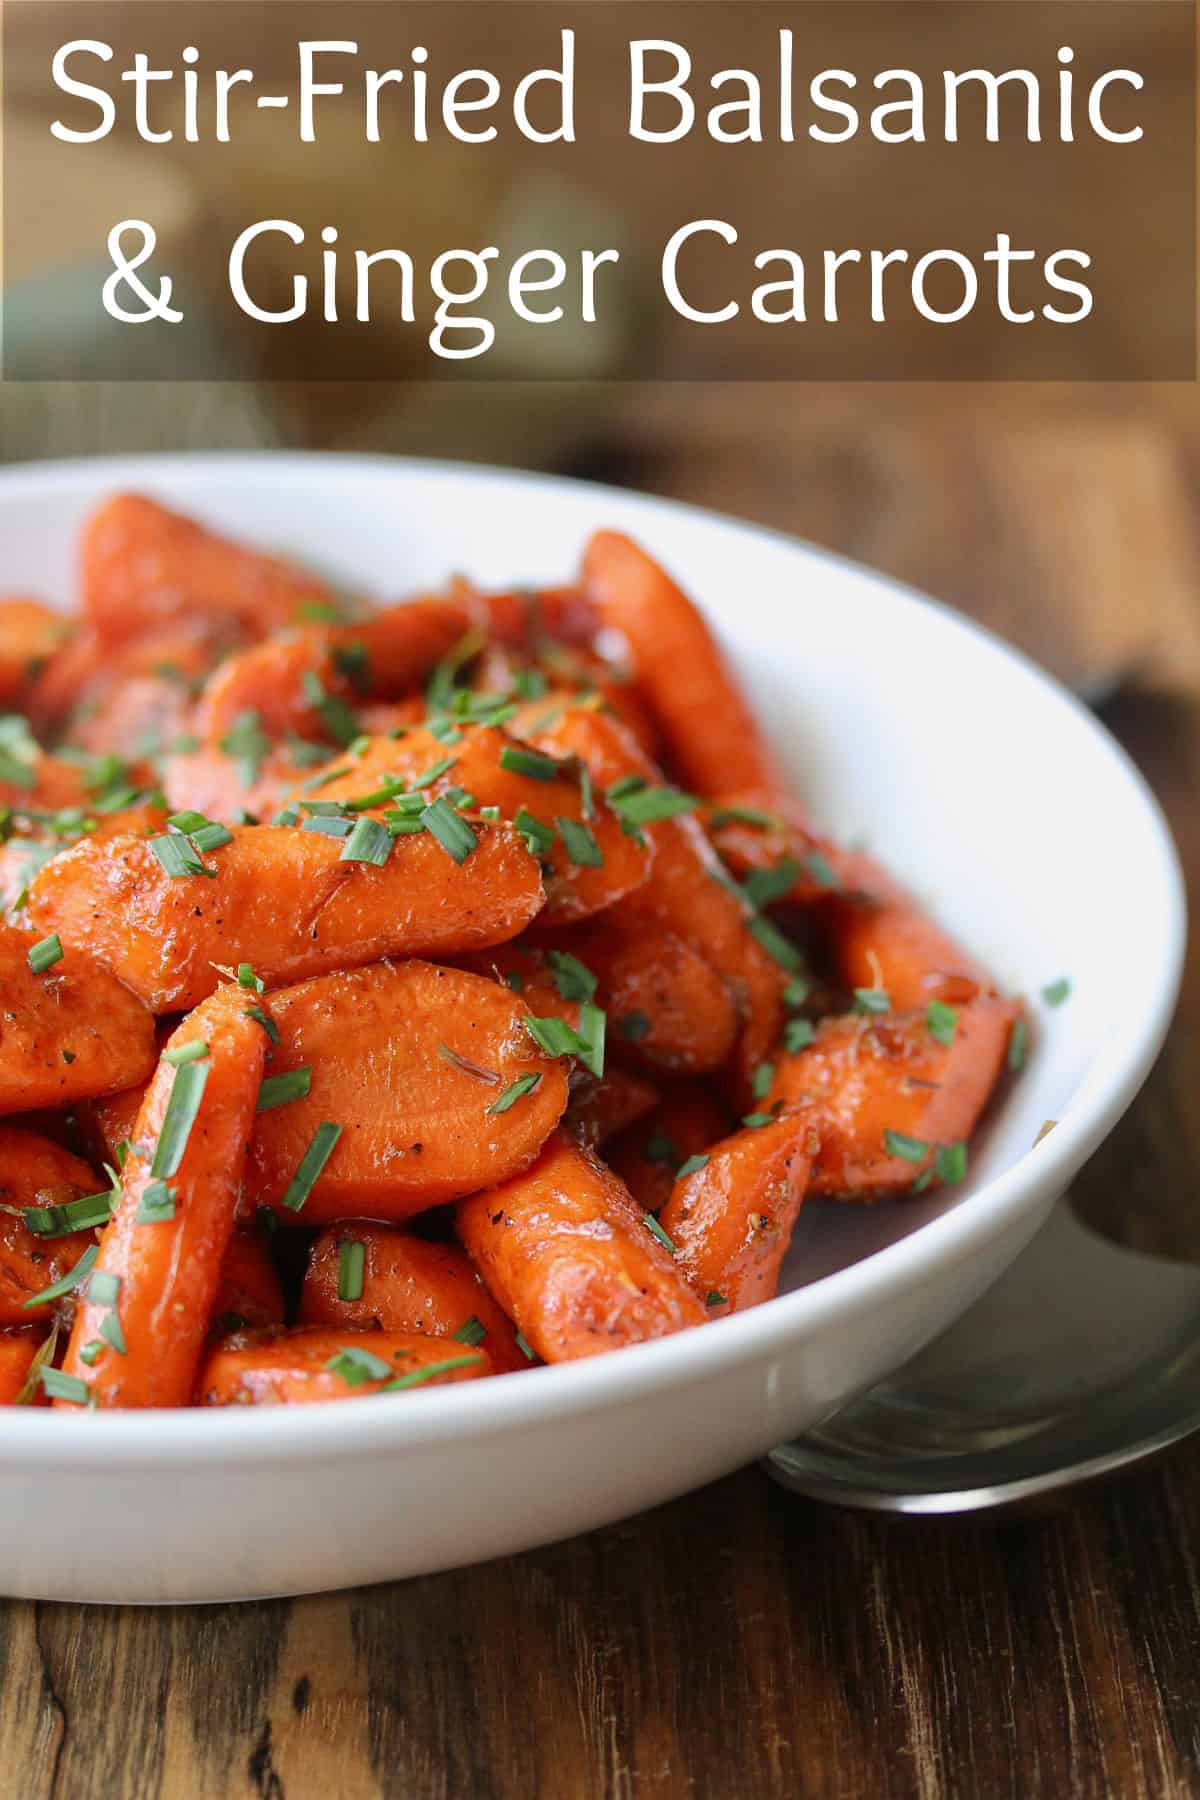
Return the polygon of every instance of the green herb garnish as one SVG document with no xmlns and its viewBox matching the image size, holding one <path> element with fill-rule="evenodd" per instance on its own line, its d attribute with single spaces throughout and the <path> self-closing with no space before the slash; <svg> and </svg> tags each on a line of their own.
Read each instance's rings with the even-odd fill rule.
<svg viewBox="0 0 1200 1800">
<path fill-rule="evenodd" d="M 883 1146 L 888 1155 L 913 1163 L 918 1163 L 924 1160 L 931 1148 L 927 1142 L 886 1128 L 883 1133 Z"/>
<path fill-rule="evenodd" d="M 542 1075 L 538 1072 L 522 1076 L 509 1085 L 493 1104 L 486 1109 L 489 1115 L 499 1115 L 508 1111 L 517 1101 L 533 1091 L 540 1082 Z"/>
<path fill-rule="evenodd" d="M 651 1234 L 672 1256 L 677 1255 L 677 1246 L 663 1228 L 653 1213 L 646 1212 L 643 1216 L 643 1224 Z"/>
<path fill-rule="evenodd" d="M 356 1301 L 362 1297 L 365 1262 L 365 1246 L 361 1241 L 345 1239 L 340 1241 L 338 1248 L 339 1263 L 337 1293 L 340 1301 Z"/>
<path fill-rule="evenodd" d="M 474 832 L 443 796 L 425 808 L 421 815 L 421 822 L 457 864 L 462 865 L 476 848 L 477 841 Z"/>
<path fill-rule="evenodd" d="M 676 1170 L 675 1179 L 680 1180 L 700 1171 L 708 1165 L 711 1157 L 707 1154 L 696 1154 L 691 1156 Z"/>
<path fill-rule="evenodd" d="M 296 1213 L 301 1210 L 342 1134 L 343 1128 L 340 1124 L 325 1121 L 318 1126 L 282 1199 L 282 1206 Z"/>
<path fill-rule="evenodd" d="M 41 975 L 62 960 L 64 952 L 59 935 L 55 933 L 43 939 L 31 947 L 27 956 L 28 967 L 33 975 Z"/>
<path fill-rule="evenodd" d="M 189 1136 L 199 1108 L 211 1066 L 208 1062 L 193 1062 L 177 1067 L 150 1171 L 152 1177 L 167 1179 L 177 1172 L 186 1149 Z"/>
<path fill-rule="evenodd" d="M 954 1041 L 958 1020 L 958 1013 L 957 1009 L 935 998 L 929 1004 L 926 1015 L 926 1026 L 931 1036 L 942 1045 L 949 1047 Z"/>
<path fill-rule="evenodd" d="M 261 1082 L 256 1110 L 263 1112 L 308 1096 L 311 1089 L 311 1067 L 304 1066 L 295 1070 L 266 1077 Z"/>
</svg>

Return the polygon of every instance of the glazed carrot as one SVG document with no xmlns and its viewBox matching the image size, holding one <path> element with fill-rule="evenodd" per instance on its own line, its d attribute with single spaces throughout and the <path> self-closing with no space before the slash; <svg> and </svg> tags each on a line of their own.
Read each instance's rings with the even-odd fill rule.
<svg viewBox="0 0 1200 1800">
<path fill-rule="evenodd" d="M 661 567 L 640 546 L 621 534 L 602 530 L 591 538 L 584 553 L 582 575 L 585 592 L 596 607 L 605 626 L 619 633 L 628 644 L 635 678 L 651 705 L 675 766 L 686 783 L 706 797 L 737 789 L 778 790 L 784 785 L 757 722 L 700 612 Z"/>
<path fill-rule="evenodd" d="M 47 864 L 31 885 L 25 916 L 39 934 L 58 933 L 65 945 L 85 944 L 156 1012 L 184 1010 L 215 989 L 220 967 L 249 962 L 269 986 L 389 956 L 462 952 L 515 935 L 538 912 L 543 894 L 538 867 L 511 826 L 463 823 L 474 844 L 460 864 L 429 831 L 390 843 L 385 866 L 342 859 L 346 840 L 315 831 L 268 826 L 234 827 L 229 842 L 200 856 L 180 837 L 177 845 L 211 873 L 170 874 L 158 855 L 163 841 L 117 835 L 98 845 L 86 839 Z"/>
<path fill-rule="evenodd" d="M 604 800 L 583 790 L 578 763 L 559 764 L 513 739 L 503 730 L 478 725 L 462 727 L 450 744 L 424 728 L 410 731 L 400 740 L 373 738 L 359 756 L 345 760 L 346 773 L 328 781 L 318 769 L 320 801 L 349 802 L 420 781 L 422 792 L 429 798 L 464 789 L 478 806 L 498 807 L 503 819 L 516 821 L 536 850 L 546 875 L 545 923 L 567 923 L 602 910 L 643 884 L 650 866 L 650 848 L 627 833 Z M 386 797 L 369 810 L 382 815 L 396 802 Z"/>
<path fill-rule="evenodd" d="M 0 1406 L 15 1405 L 29 1376 L 33 1360 L 45 1336 L 44 1332 L 33 1330 L 18 1331 L 0 1331 Z M 40 1395 L 35 1397 L 34 1404 L 44 1403 Z"/>
<path fill-rule="evenodd" d="M 301 1294 L 299 1317 L 303 1325 L 345 1326 L 438 1337 L 484 1348 L 495 1373 L 528 1368 L 530 1361 L 517 1345 L 515 1328 L 488 1291 L 467 1255 L 456 1245 L 432 1242 L 385 1226 L 352 1223 L 322 1231 L 313 1244 Z"/>
<path fill-rule="evenodd" d="M 654 863 L 644 886 L 621 901 L 606 918 L 619 928 L 647 928 L 671 931 L 708 961 L 730 990 L 741 1017 L 741 1032 L 735 1050 L 735 1068 L 743 1086 L 748 1086 L 754 1070 L 780 1037 L 785 970 L 753 934 L 751 908 L 733 891 L 697 820 L 685 814 L 646 825 L 643 832 L 654 848 Z M 662 773 L 647 759 L 618 721 L 583 708 L 567 709 L 538 730 L 530 708 L 523 708 L 512 724 L 540 746 L 562 755 L 575 754 L 591 769 L 597 788 L 607 789 L 622 781 L 639 779 L 652 789 L 662 785 Z"/>
<path fill-rule="evenodd" d="M 678 1169 L 692 1157 L 707 1151 L 730 1132 L 730 1117 L 726 1109 L 701 1084 L 690 1084 L 666 1093 L 654 1111 L 605 1145 L 604 1160 L 625 1183 L 641 1211 L 658 1214 L 669 1200 Z"/>
<path fill-rule="evenodd" d="M 1002 1069 L 1013 1025 L 1021 1014 L 1019 1003 L 985 996 L 950 1010 L 953 1018 L 922 1012 L 826 1020 L 811 1046 L 779 1061 L 765 1107 L 802 1108 L 818 1129 L 821 1146 L 812 1171 L 811 1192 L 853 1198 L 869 1198 L 906 1191 L 930 1170 L 934 1179 L 956 1180 L 965 1172 L 965 1141 L 970 1137 Z"/>
<path fill-rule="evenodd" d="M 85 612 L 105 644 L 117 644 L 183 618 L 214 618 L 253 638 L 297 622 L 313 609 L 336 610 L 336 597 L 326 584 L 307 571 L 228 541 L 142 495 L 124 494 L 109 501 L 93 514 L 82 533 L 80 548 L 82 593 Z"/>
<path fill-rule="evenodd" d="M 702 1323 L 706 1311 L 674 1266 L 674 1259 L 643 1220 L 622 1182 L 589 1153 L 560 1132 L 550 1140 L 538 1161 L 522 1175 L 461 1202 L 456 1213 L 460 1237 L 496 1298 L 543 1361 L 564 1362 L 653 1339 Z"/>
<path fill-rule="evenodd" d="M 66 1275 L 94 1241 L 91 1229 L 79 1229 L 52 1236 L 36 1234 L 20 1215 L 27 1209 L 49 1210 L 98 1193 L 108 1184 L 85 1163 L 46 1138 L 8 1126 L 0 1126 L 0 1327 L 28 1326 L 36 1316 L 25 1308 L 25 1302 Z"/>
<path fill-rule="evenodd" d="M 269 1036 L 249 1013 L 249 998 L 233 986 L 220 990 L 189 1015 L 170 1039 L 146 1096 L 121 1177 L 120 1194 L 74 1320 L 63 1370 L 87 1386 L 89 1404 L 103 1408 L 183 1406 L 189 1402 L 232 1231 L 247 1144 L 259 1091 Z M 185 1060 L 194 1045 L 207 1045 L 207 1055 Z M 59 1397 L 56 1406 L 78 1404 Z"/>
<path fill-rule="evenodd" d="M 310 765 L 296 754 L 297 746 L 290 742 L 268 750 L 261 756 L 235 754 L 216 746 L 185 747 L 193 740 L 183 739 L 184 747 L 162 759 L 162 788 L 172 811 L 196 810 L 210 819 L 226 823 L 255 821 L 269 824 L 284 807 L 289 795 L 313 772 Z M 239 741 L 236 734 L 226 740 L 235 746 Z"/>
<path fill-rule="evenodd" d="M 468 582 L 451 583 L 449 597 L 469 606 L 478 625 L 495 641 L 535 658 L 549 641 L 579 647 L 590 644 L 601 621 L 580 587 L 571 585 L 552 588 L 508 590 L 494 593 L 482 592 Z"/>
<path fill-rule="evenodd" d="M 773 1297 L 820 1140 L 808 1115 L 786 1113 L 764 1125 L 740 1130 L 710 1147 L 701 1166 L 677 1178 L 659 1222 L 676 1248 L 678 1267 L 705 1302 L 710 1317 L 741 1310 Z"/>
<path fill-rule="evenodd" d="M 262 1328 L 283 1323 L 285 1315 L 285 1298 L 280 1277 L 261 1231 L 234 1229 L 222 1262 L 217 1291 L 213 1302 L 210 1336 L 223 1337 L 235 1330 Z"/>
<path fill-rule="evenodd" d="M 563 1118 L 563 1128 L 590 1146 L 597 1146 L 627 1129 L 654 1109 L 659 1099 L 659 1091 L 642 1077 L 619 1067 L 609 1067 L 599 1080 L 580 1069 L 572 1079 L 571 1101 Z"/>
<path fill-rule="evenodd" d="M 146 1077 L 155 1062 L 153 1018 L 141 1002 L 102 965 L 78 948 L 65 947 L 61 958 L 36 975 L 28 962 L 37 935 L 0 923 L 0 1114 L 66 1106 L 77 1100 L 119 1091 Z"/>
<path fill-rule="evenodd" d="M 62 641 L 69 628 L 64 616 L 31 597 L 0 598 L 0 711 L 20 710 L 30 688 L 48 659 Z"/>
<path fill-rule="evenodd" d="M 495 983 L 458 970 L 412 961 L 326 976 L 270 995 L 267 1003 L 279 1036 L 269 1069 L 273 1079 L 302 1068 L 311 1069 L 309 1092 L 259 1114 L 247 1160 L 247 1191 L 257 1203 L 274 1207 L 284 1222 L 322 1224 L 354 1216 L 399 1220 L 521 1170 L 534 1158 L 567 1105 L 566 1064 L 542 1055 L 524 1026 L 525 1011 L 517 997 Z M 325 1121 L 342 1132 L 298 1213 L 288 1206 L 288 1191 L 315 1134 Z"/>
<path fill-rule="evenodd" d="M 858 880 L 852 889 L 830 895 L 825 904 L 829 949 L 837 972 L 848 988 L 877 987 L 887 992 L 894 1008 L 901 1011 L 928 1004 L 932 1000 L 961 1003 L 980 993 L 995 992 L 995 984 L 985 969 L 946 933 L 924 910 L 877 865 L 859 857 Z"/>
<path fill-rule="evenodd" d="M 342 696 L 350 691 L 349 683 L 336 672 L 331 652 L 331 633 L 314 627 L 270 638 L 226 658 L 208 681 L 194 711 L 194 733 L 207 744 L 217 745 L 247 713 L 251 715 L 270 741 L 291 734 L 308 740 L 327 741 L 327 732 L 320 712 L 305 688 L 319 683 L 320 693 Z"/>
<path fill-rule="evenodd" d="M 492 1373 L 486 1350 L 447 1339 L 395 1332 L 357 1331 L 347 1328 L 304 1328 L 246 1336 L 211 1352 L 200 1371 L 195 1402 L 203 1406 L 306 1404 L 347 1399 L 388 1392 L 410 1392 L 420 1388 L 480 1378 Z"/>
</svg>

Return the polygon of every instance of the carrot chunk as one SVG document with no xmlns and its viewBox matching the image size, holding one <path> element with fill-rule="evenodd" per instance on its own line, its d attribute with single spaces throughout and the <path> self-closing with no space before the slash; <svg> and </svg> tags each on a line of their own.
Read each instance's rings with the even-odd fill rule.
<svg viewBox="0 0 1200 1800">
<path fill-rule="evenodd" d="M 107 1184 L 83 1161 L 41 1136 L 12 1127 L 0 1126 L 0 1327 L 28 1326 L 35 1316 L 24 1303 L 65 1277 L 95 1240 L 90 1229 L 56 1231 L 54 1235 L 36 1233 L 21 1215 L 28 1209 L 40 1209 L 43 1216 L 53 1209 L 100 1192 Z"/>
<path fill-rule="evenodd" d="M 212 1334 L 222 1336 L 239 1329 L 260 1328 L 282 1323 L 285 1316 L 285 1298 L 279 1274 L 260 1230 L 234 1230 L 222 1261 L 219 1283 L 212 1310 Z"/>
<path fill-rule="evenodd" d="M 153 1067 L 155 1054 L 153 1018 L 141 1001 L 85 950 L 65 944 L 62 957 L 35 975 L 28 961 L 38 939 L 33 934 L 0 923 L 0 1114 L 66 1106 L 77 1100 L 119 1091 L 145 1078 Z"/>
<path fill-rule="evenodd" d="M 196 1392 L 197 1405 L 208 1406 L 305 1404 L 334 1401 L 387 1392 L 407 1392 L 423 1387 L 479 1378 L 492 1373 L 486 1350 L 445 1339 L 403 1333 L 315 1327 L 271 1332 L 239 1338 L 210 1352 L 200 1372 Z"/>
<path fill-rule="evenodd" d="M 25 597 L 0 598 L 0 711 L 22 709 L 26 696 L 45 663 L 60 644 L 70 627 L 64 616 L 34 599 Z"/>
<path fill-rule="evenodd" d="M 679 1169 L 690 1159 L 705 1152 L 727 1135 L 731 1124 L 727 1110 L 701 1084 L 691 1084 L 666 1093 L 655 1110 L 605 1145 L 605 1161 L 626 1184 L 642 1212 L 659 1214 L 669 1199 Z"/>
</svg>

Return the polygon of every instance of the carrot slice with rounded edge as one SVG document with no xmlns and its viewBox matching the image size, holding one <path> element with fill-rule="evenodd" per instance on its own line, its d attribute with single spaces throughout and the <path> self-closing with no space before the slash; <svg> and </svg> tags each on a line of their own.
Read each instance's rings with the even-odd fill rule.
<svg viewBox="0 0 1200 1800">
<path fill-rule="evenodd" d="M 23 1304 L 68 1274 L 95 1239 L 88 1228 L 49 1238 L 31 1231 L 20 1215 L 25 1209 L 55 1207 L 99 1192 L 106 1184 L 85 1162 L 45 1138 L 13 1127 L 0 1126 L 0 1326 L 27 1326 L 35 1316 Z"/>
<path fill-rule="evenodd" d="M 328 781 L 317 770 L 318 796 L 323 802 L 357 802 L 386 791 L 389 779 L 420 785 L 427 800 L 460 788 L 471 795 L 475 806 L 497 806 L 504 820 L 515 820 L 536 846 L 546 878 L 545 923 L 566 923 L 600 911 L 644 884 L 651 863 L 651 849 L 625 832 L 613 811 L 598 797 L 588 798 L 580 784 L 578 764 L 560 766 L 496 728 L 477 725 L 460 727 L 450 743 L 423 728 L 410 731 L 402 739 L 372 738 L 359 756 L 347 761 L 346 773 Z M 396 803 L 393 796 L 363 809 L 380 816 Z"/>
<path fill-rule="evenodd" d="M 20 710 L 29 691 L 47 661 L 59 646 L 70 629 L 69 622 L 63 615 L 35 599 L 24 597 L 0 598 L 0 710 Z"/>
<path fill-rule="evenodd" d="M 621 1180 L 563 1133 L 554 1134 L 536 1163 L 522 1175 L 461 1202 L 456 1213 L 459 1235 L 494 1295 L 536 1352 L 547 1362 L 565 1362 L 664 1336 L 703 1322 L 706 1311 L 676 1268 L 673 1257 L 646 1225 Z"/>
<path fill-rule="evenodd" d="M 484 1377 L 492 1372 L 487 1352 L 452 1340 L 404 1333 L 315 1327 L 284 1330 L 239 1338 L 210 1352 L 201 1369 L 196 1387 L 196 1403 L 203 1406 L 308 1404 L 356 1398 L 388 1391 L 400 1392 Z"/>
<path fill-rule="evenodd" d="M 658 1214 L 668 1201 L 680 1167 L 727 1136 L 731 1122 L 729 1114 L 712 1093 L 697 1083 L 666 1092 L 655 1110 L 605 1145 L 605 1160 L 628 1187 L 641 1211 Z"/>
<path fill-rule="evenodd" d="M 862 856 L 856 858 L 854 883 L 826 897 L 822 910 L 835 970 L 848 988 L 882 987 L 898 1012 L 928 1004 L 932 1000 L 961 1003 L 980 993 L 995 993 L 995 983 L 984 967 L 966 951 L 877 864 Z"/>
<path fill-rule="evenodd" d="M 956 1009 L 950 1044 L 932 1032 L 926 1011 L 824 1021 L 810 1047 L 779 1060 L 766 1107 L 802 1108 L 818 1129 L 821 1146 L 812 1170 L 811 1192 L 862 1200 L 904 1192 L 929 1171 L 935 1177 L 959 1178 L 952 1159 L 970 1137 L 1003 1067 L 1012 1028 L 1022 1011 L 1018 1002 L 984 996 Z"/>
<path fill-rule="evenodd" d="M 169 1407 L 189 1404 L 233 1227 L 247 1144 L 258 1097 L 268 1037 L 249 1013 L 250 998 L 236 987 L 225 987 L 192 1012 L 172 1036 L 147 1093 L 121 1177 L 121 1192 L 75 1316 L 63 1371 L 87 1383 L 91 1405 L 102 1408 Z M 196 1042 L 208 1045 L 207 1056 L 177 1065 L 168 1059 Z M 57 1407 L 78 1402 L 56 1399 Z"/>
<path fill-rule="evenodd" d="M 311 1070 L 309 1094 L 259 1114 L 247 1162 L 247 1190 L 256 1202 L 274 1207 L 286 1223 L 319 1224 L 356 1216 L 400 1220 L 521 1170 L 535 1157 L 567 1105 L 566 1063 L 543 1056 L 524 1026 L 525 1010 L 516 995 L 478 976 L 418 960 L 330 975 L 272 994 L 266 1003 L 279 1034 L 270 1069 L 272 1076 L 307 1067 Z M 286 1207 L 286 1193 L 318 1127 L 325 1121 L 342 1126 L 341 1136 L 298 1213 Z M 516 1082 L 530 1089 L 509 1095 Z"/>
<path fill-rule="evenodd" d="M 248 635 L 255 638 L 300 621 L 310 608 L 336 609 L 336 596 L 326 583 L 301 568 L 220 537 L 193 520 L 135 493 L 114 496 L 91 515 L 81 536 L 80 557 L 83 609 L 105 644 L 117 644 L 180 619 L 201 618 L 227 619 Z"/>
<path fill-rule="evenodd" d="M 235 1330 L 261 1328 L 284 1322 L 286 1308 L 282 1282 L 261 1231 L 234 1229 L 222 1262 L 216 1295 L 213 1302 L 210 1336 L 224 1336 Z"/>
<path fill-rule="evenodd" d="M 735 1049 L 735 1069 L 742 1086 L 748 1088 L 753 1072 L 777 1041 L 782 1027 L 784 971 L 751 933 L 751 909 L 733 890 L 697 820 L 686 814 L 645 826 L 644 834 L 654 847 L 654 862 L 645 885 L 619 902 L 607 917 L 617 928 L 670 930 L 709 961 L 730 988 L 743 1025 Z M 513 729 L 523 731 L 534 742 L 561 755 L 576 754 L 591 770 L 597 787 L 605 789 L 627 777 L 637 777 L 654 787 L 663 777 L 618 721 L 584 708 L 568 709 L 539 730 L 528 706 L 513 719 Z"/>
<path fill-rule="evenodd" d="M 460 865 L 429 832 L 397 839 L 384 866 L 342 860 L 343 840 L 320 832 L 278 827 L 233 827 L 231 841 L 201 858 L 212 875 L 171 876 L 158 860 L 152 841 L 119 835 L 97 845 L 86 839 L 44 867 L 31 886 L 25 914 L 38 933 L 58 933 L 65 945 L 85 944 L 157 1013 L 193 1007 L 218 985 L 217 967 L 249 962 L 270 986 L 385 957 L 462 952 L 516 935 L 539 911 L 543 890 L 537 865 L 511 826 L 477 823 L 470 827 L 476 844 Z"/>
<path fill-rule="evenodd" d="M 15 1404 L 28 1377 L 33 1360 L 46 1334 L 39 1330 L 0 1331 L 0 1407 Z M 45 1404 L 44 1396 L 39 1395 L 34 1398 L 34 1404 Z"/>
<path fill-rule="evenodd" d="M 103 965 L 81 949 L 65 944 L 63 957 L 41 974 L 33 974 L 28 959 L 37 935 L 0 923 L 0 1114 L 66 1106 L 77 1100 L 117 1092 L 147 1077 L 155 1062 L 154 1020 L 142 1002 Z"/>
<path fill-rule="evenodd" d="M 711 1146 L 702 1167 L 677 1179 L 659 1222 L 676 1247 L 678 1266 L 704 1301 L 710 1317 L 741 1310 L 773 1297 L 805 1192 L 819 1139 L 810 1116 L 786 1113 L 764 1126 L 743 1129 Z"/>
<path fill-rule="evenodd" d="M 563 1127 L 589 1146 L 601 1145 L 653 1110 L 659 1099 L 659 1090 L 640 1076 L 618 1067 L 609 1067 L 600 1079 L 579 1068 L 572 1078 L 571 1101 L 563 1117 Z"/>
<path fill-rule="evenodd" d="M 583 555 L 582 576 L 585 593 L 597 608 L 604 626 L 616 631 L 628 643 L 635 680 L 649 700 L 674 764 L 684 781 L 705 797 L 736 789 L 780 790 L 785 785 L 750 707 L 699 610 L 647 552 L 623 534 L 602 530 L 591 538 Z"/>
<path fill-rule="evenodd" d="M 529 1360 L 517 1345 L 515 1328 L 489 1292 L 466 1253 L 456 1245 L 435 1243 L 385 1226 L 351 1223 L 322 1231 L 313 1244 L 301 1292 L 299 1318 L 302 1325 L 347 1326 L 449 1339 L 484 1348 L 495 1373 L 528 1368 Z M 357 1291 L 352 1299 L 341 1296 L 346 1289 Z"/>
</svg>

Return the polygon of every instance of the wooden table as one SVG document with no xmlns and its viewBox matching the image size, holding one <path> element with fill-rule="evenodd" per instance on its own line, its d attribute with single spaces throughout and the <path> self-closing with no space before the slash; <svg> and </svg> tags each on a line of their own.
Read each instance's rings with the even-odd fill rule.
<svg viewBox="0 0 1200 1800">
<path fill-rule="evenodd" d="M 1133 1800 L 1200 1795 L 1200 1445 L 1044 1521 L 999 1527 L 874 1523 L 786 1497 L 753 1468 L 625 1525 L 481 1569 L 307 1601 L 149 1612 L 12 1603 L 0 1606 L 0 1789 L 30 1799 L 263 1796 L 265 1800 L 511 1800 L 697 1796 L 697 1800 Z M 587 465 L 797 526 L 968 601 L 1098 691 L 1118 684 L 1104 711 L 1165 802 L 1193 885 L 1200 884 L 1200 714 L 1197 710 L 1195 490 L 1200 423 L 1194 390 L 1104 396 L 995 389 L 990 392 L 775 396 L 755 417 L 753 395 L 732 393 L 719 430 L 711 390 L 641 392 Z M 1196 1250 L 1200 969 L 1190 958 L 1180 1018 L 1152 1082 L 1077 1188 L 1088 1214 L 1119 1237 L 1186 1255 Z M 178 394 L 68 397 L 61 388 L 5 413 L 5 454 L 229 440 L 218 399 L 194 394 L 182 425 Z"/>
</svg>

